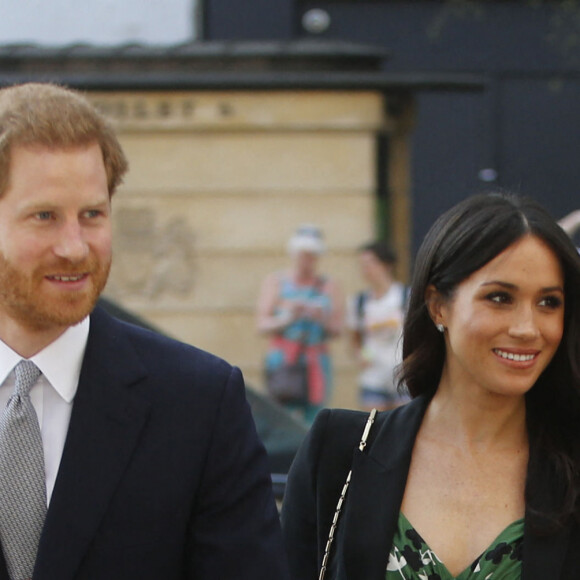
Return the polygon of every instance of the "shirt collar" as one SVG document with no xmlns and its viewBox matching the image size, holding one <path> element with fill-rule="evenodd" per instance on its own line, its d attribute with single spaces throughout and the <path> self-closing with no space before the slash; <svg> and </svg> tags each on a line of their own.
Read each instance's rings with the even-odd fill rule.
<svg viewBox="0 0 580 580">
<path fill-rule="evenodd" d="M 63 399 L 68 403 L 72 401 L 77 391 L 79 378 L 90 327 L 89 316 L 76 325 L 70 327 L 54 341 L 30 359 L 38 366 L 44 376 Z M 0 340 L 0 384 L 2 384 L 16 365 L 23 358 Z"/>
</svg>

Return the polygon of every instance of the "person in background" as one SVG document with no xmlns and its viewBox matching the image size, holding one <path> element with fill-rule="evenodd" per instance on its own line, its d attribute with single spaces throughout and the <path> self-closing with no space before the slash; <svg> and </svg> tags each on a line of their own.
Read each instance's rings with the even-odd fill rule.
<svg viewBox="0 0 580 580">
<path fill-rule="evenodd" d="M 127 160 L 113 129 L 81 93 L 49 84 L 33 83 L 0 89 L 0 408 L 0 578 L 12 580 L 205 580 L 286 578 L 288 574 L 265 449 L 257 436 L 240 371 L 214 355 L 113 318 L 95 304 L 106 283 L 112 259 L 112 197 L 127 169 Z"/>
<path fill-rule="evenodd" d="M 343 410 L 322 410 L 293 462 L 282 508 L 282 524 L 293 579 L 315 580 L 327 551 L 326 580 L 416 580 L 428 578 L 471 580 L 578 580 L 580 564 L 580 258 L 570 239 L 543 208 L 531 200 L 503 193 L 469 197 L 442 215 L 429 230 L 416 258 L 404 328 L 402 376 L 413 399 L 408 404 L 376 415 L 365 447 L 359 447 L 368 413 Z M 334 534 L 329 552 L 325 549 L 331 528 Z M 345 480 L 350 482 L 344 499 Z"/>
<path fill-rule="evenodd" d="M 350 342 L 361 370 L 359 377 L 359 404 L 362 409 L 370 411 L 373 407 L 384 411 L 409 401 L 408 395 L 397 391 L 395 371 L 401 360 L 401 340 L 406 300 L 406 287 L 396 280 L 394 274 L 396 255 L 387 243 L 380 241 L 361 246 L 358 256 L 361 273 L 369 288 L 351 297 L 347 304 L 347 326 L 350 332 Z"/>
<path fill-rule="evenodd" d="M 580 227 L 580 210 L 575 210 L 558 220 L 558 223 L 564 230 L 569 236 L 573 236 L 577 231 Z"/>
<path fill-rule="evenodd" d="M 303 400 L 283 403 L 309 425 L 319 410 L 329 401 L 332 388 L 332 376 L 331 359 L 328 348 L 328 341 L 340 334 L 343 324 L 343 299 L 337 283 L 329 277 L 319 273 L 319 259 L 325 249 L 322 233 L 319 227 L 312 225 L 300 225 L 290 239 L 287 248 L 292 262 L 288 269 L 270 274 L 263 282 L 257 304 L 257 329 L 270 337 L 265 362 L 266 374 L 286 364 L 301 360 L 305 365 L 306 391 Z"/>
<path fill-rule="evenodd" d="M 567 234 L 574 240 L 577 234 L 580 229 L 580 210 L 574 210 L 560 219 L 558 223 Z M 579 250 L 580 253 L 580 247 Z"/>
</svg>

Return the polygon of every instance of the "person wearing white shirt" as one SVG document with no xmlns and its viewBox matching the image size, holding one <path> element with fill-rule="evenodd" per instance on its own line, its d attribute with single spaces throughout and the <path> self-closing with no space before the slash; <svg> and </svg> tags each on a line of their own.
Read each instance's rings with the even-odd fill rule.
<svg viewBox="0 0 580 580">
<path fill-rule="evenodd" d="M 401 340 L 406 300 L 406 287 L 394 278 L 394 266 L 396 262 L 396 253 L 385 243 L 380 241 L 367 244 L 360 249 L 358 257 L 362 275 L 368 286 L 367 290 L 350 297 L 347 304 L 347 326 L 350 331 L 351 345 L 360 368 L 358 380 L 359 384 L 359 406 L 366 411 L 375 408 L 382 410 L 393 408 L 407 401 L 409 396 L 404 392 L 398 392 L 396 370 L 401 361 Z"/>
</svg>

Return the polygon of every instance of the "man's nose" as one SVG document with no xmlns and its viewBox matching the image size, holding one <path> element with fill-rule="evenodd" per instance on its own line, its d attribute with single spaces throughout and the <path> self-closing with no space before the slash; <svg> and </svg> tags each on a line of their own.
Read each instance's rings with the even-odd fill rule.
<svg viewBox="0 0 580 580">
<path fill-rule="evenodd" d="M 78 262 L 83 260 L 87 257 L 89 250 L 88 245 L 85 239 L 83 229 L 80 223 L 76 220 L 69 220 L 60 227 L 58 234 L 58 238 L 54 246 L 54 253 L 59 257 L 72 262 Z"/>
</svg>

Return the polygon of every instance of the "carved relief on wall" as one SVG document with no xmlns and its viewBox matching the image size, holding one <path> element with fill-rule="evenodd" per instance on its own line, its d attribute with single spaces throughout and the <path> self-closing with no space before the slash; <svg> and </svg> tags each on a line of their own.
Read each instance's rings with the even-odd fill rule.
<svg viewBox="0 0 580 580">
<path fill-rule="evenodd" d="M 192 229 L 184 219 L 176 215 L 163 223 L 152 208 L 122 208 L 117 211 L 115 217 L 115 254 L 110 282 L 107 290 L 110 295 L 117 298 L 136 298 L 157 299 L 167 297 L 187 298 L 193 292 L 195 280 L 195 266 L 194 235 Z"/>
</svg>

